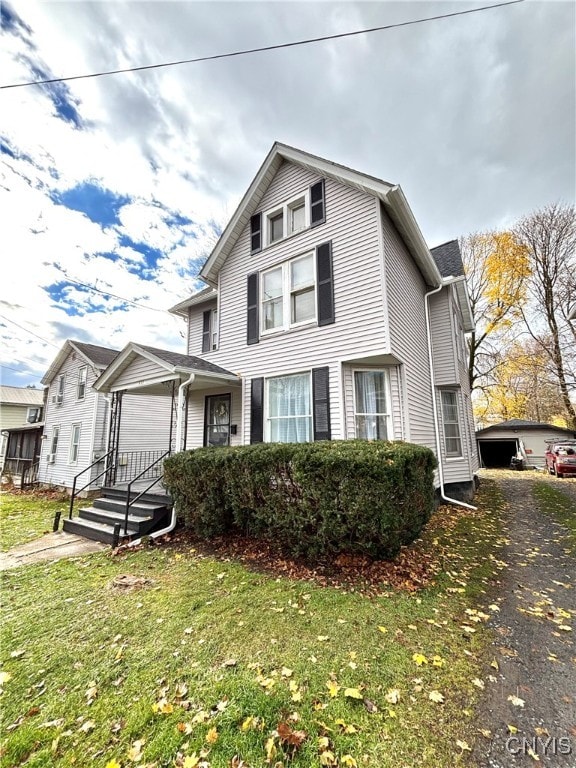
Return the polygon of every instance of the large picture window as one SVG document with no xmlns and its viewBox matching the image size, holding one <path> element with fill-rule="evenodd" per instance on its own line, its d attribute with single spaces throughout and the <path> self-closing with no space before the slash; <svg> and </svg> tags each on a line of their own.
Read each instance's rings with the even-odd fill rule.
<svg viewBox="0 0 576 768">
<path fill-rule="evenodd" d="M 309 253 L 262 273 L 262 314 L 262 333 L 285 329 L 316 320 L 316 278 L 314 253 Z"/>
<path fill-rule="evenodd" d="M 312 423 L 311 378 L 309 373 L 267 379 L 265 400 L 266 406 L 266 442 L 310 442 L 313 436 Z"/>
<path fill-rule="evenodd" d="M 355 420 L 356 437 L 360 439 L 377 440 L 387 440 L 391 437 L 387 374 L 383 371 L 354 371 L 354 386 Z"/>
<path fill-rule="evenodd" d="M 457 395 L 455 391 L 443 390 L 441 393 L 441 397 L 443 424 L 446 452 L 446 456 L 454 458 L 462 456 L 462 448 L 458 412 Z"/>
</svg>

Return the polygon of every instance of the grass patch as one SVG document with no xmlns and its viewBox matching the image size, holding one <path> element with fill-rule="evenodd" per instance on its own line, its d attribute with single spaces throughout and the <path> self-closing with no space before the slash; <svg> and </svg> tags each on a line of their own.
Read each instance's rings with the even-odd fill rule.
<svg viewBox="0 0 576 768">
<path fill-rule="evenodd" d="M 568 529 L 569 534 L 570 548 L 572 553 L 576 553 L 576 512 L 573 501 L 558 488 L 554 487 L 550 482 L 539 482 L 534 483 L 533 492 L 542 512 L 546 514 L 550 514 L 561 524 Z"/>
<path fill-rule="evenodd" d="M 26 543 L 35 539 L 52 530 L 55 512 L 59 510 L 68 511 L 69 498 L 66 494 L 58 491 L 32 491 L 0 492 L 0 546 L 3 551 L 17 545 Z"/>
<path fill-rule="evenodd" d="M 349 766 L 448 768 L 466 764 L 468 751 L 456 741 L 472 743 L 475 736 L 474 707 L 479 691 L 472 681 L 486 672 L 484 653 L 490 638 L 485 626 L 492 579 L 499 566 L 501 499 L 494 484 L 486 481 L 479 495 L 479 512 L 444 506 L 433 517 L 419 545 L 432 552 L 439 566 L 434 585 L 413 593 L 391 589 L 369 599 L 351 587 L 338 588 L 251 571 L 240 563 L 207 557 L 194 550 L 154 546 L 114 556 L 109 553 L 17 569 L 3 573 L 2 669 L 4 680 L 2 766 L 129 766 L 140 751 L 143 766 L 257 767 L 279 763 L 300 768 L 328 765 Z M 115 577 L 128 572 L 148 580 L 142 588 L 127 592 L 112 585 Z"/>
</svg>

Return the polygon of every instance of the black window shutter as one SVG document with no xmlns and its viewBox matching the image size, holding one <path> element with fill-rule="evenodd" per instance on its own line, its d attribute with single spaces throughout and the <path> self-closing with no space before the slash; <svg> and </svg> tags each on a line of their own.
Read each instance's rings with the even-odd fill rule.
<svg viewBox="0 0 576 768">
<path fill-rule="evenodd" d="M 335 322 L 332 253 L 331 241 L 318 246 L 316 250 L 317 286 L 318 324 L 320 326 L 331 324 Z"/>
<path fill-rule="evenodd" d="M 324 223 L 326 219 L 325 212 L 325 188 L 324 179 L 323 179 L 310 187 L 310 223 L 311 227 Z"/>
<path fill-rule="evenodd" d="M 325 440 L 331 440 L 330 408 L 329 387 L 329 368 L 326 367 L 312 369 L 313 399 L 313 415 L 314 441 Z"/>
<path fill-rule="evenodd" d="M 254 253 L 260 251 L 262 247 L 262 229 L 261 225 L 262 217 L 262 213 L 257 213 L 251 217 L 250 223 L 251 231 L 251 252 Z"/>
<path fill-rule="evenodd" d="M 212 310 L 207 310 L 203 312 L 203 323 L 202 346 L 202 352 L 206 352 L 210 351 L 211 347 L 211 320 Z"/>
<path fill-rule="evenodd" d="M 251 406 L 250 443 L 256 443 L 263 442 L 263 409 L 264 379 L 260 377 L 251 380 Z"/>
<path fill-rule="evenodd" d="M 259 340 L 259 322 L 258 289 L 259 273 L 252 273 L 248 275 L 247 290 L 247 344 L 256 344 Z"/>
</svg>

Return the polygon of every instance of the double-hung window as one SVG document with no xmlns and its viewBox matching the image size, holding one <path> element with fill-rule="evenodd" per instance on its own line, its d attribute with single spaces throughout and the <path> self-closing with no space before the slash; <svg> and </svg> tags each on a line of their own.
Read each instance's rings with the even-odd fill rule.
<svg viewBox="0 0 576 768">
<path fill-rule="evenodd" d="M 57 378 L 56 393 L 52 397 L 52 402 L 60 406 L 63 402 L 65 382 L 65 377 L 63 373 Z"/>
<path fill-rule="evenodd" d="M 59 425 L 54 425 L 52 429 L 52 433 L 50 445 L 50 451 L 47 458 L 48 463 L 54 463 L 55 461 L 59 439 L 60 427 Z"/>
<path fill-rule="evenodd" d="M 87 376 L 87 366 L 81 366 L 78 371 L 77 396 L 77 400 L 84 400 L 86 392 Z"/>
<path fill-rule="evenodd" d="M 356 437 L 360 439 L 377 440 L 384 440 L 391 439 L 391 431 L 387 374 L 383 371 L 358 371 L 354 372 L 354 388 L 355 422 Z"/>
<path fill-rule="evenodd" d="M 316 279 L 314 253 L 309 253 L 262 273 L 262 313 L 262 333 L 284 329 L 316 320 Z"/>
<path fill-rule="evenodd" d="M 265 438 L 267 442 L 309 442 L 313 439 L 312 421 L 311 373 L 292 375 L 266 379 L 265 410 Z"/>
<path fill-rule="evenodd" d="M 309 215 L 309 194 L 308 191 L 297 197 L 292 199 L 281 205 L 264 213 L 264 221 L 265 245 L 270 245 L 302 230 L 310 226 Z"/>
<path fill-rule="evenodd" d="M 81 426 L 80 422 L 72 425 L 71 434 L 70 448 L 69 455 L 69 464 L 76 464 L 78 460 L 79 448 L 80 442 Z"/>
<path fill-rule="evenodd" d="M 441 390 L 441 398 L 442 412 L 446 454 L 447 457 L 454 458 L 462 456 L 462 445 L 460 431 L 458 412 L 457 395 L 455 391 L 447 390 Z"/>
</svg>

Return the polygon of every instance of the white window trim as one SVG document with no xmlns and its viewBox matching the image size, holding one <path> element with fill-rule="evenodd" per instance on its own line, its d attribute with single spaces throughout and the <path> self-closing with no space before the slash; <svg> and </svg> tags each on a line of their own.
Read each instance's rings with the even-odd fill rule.
<svg viewBox="0 0 576 768">
<path fill-rule="evenodd" d="M 351 369 L 352 383 L 353 407 L 353 419 L 354 435 L 357 440 L 356 416 L 361 415 L 376 415 L 385 416 L 386 420 L 387 436 L 387 440 L 394 440 L 394 428 L 392 415 L 391 391 L 389 371 L 385 368 L 355 367 Z M 356 399 L 355 372 L 375 372 L 384 374 L 385 390 L 386 401 L 388 409 L 388 413 L 384 414 L 366 414 L 358 413 Z"/>
<path fill-rule="evenodd" d="M 78 370 L 77 388 L 76 390 L 77 400 L 81 401 L 85 399 L 86 395 L 87 386 L 88 378 L 88 366 L 81 366 Z M 80 395 L 80 387 L 83 382 L 84 389 L 83 393 L 84 394 Z M 82 372 L 84 372 L 84 379 L 82 382 Z"/>
<path fill-rule="evenodd" d="M 317 323 L 318 316 L 317 295 L 317 275 L 315 251 L 313 250 L 299 255 L 265 270 L 260 273 L 260 300 L 259 304 L 260 324 L 260 336 L 266 336 Z M 307 257 L 312 257 L 313 273 L 313 280 L 312 287 L 314 298 L 314 316 L 295 323 L 291 323 L 291 297 L 292 293 L 290 281 L 292 264 Z M 263 306 L 266 301 L 264 297 L 264 276 L 269 273 L 282 268 L 282 312 L 283 322 L 281 326 L 268 329 L 264 328 L 265 316 Z"/>
<path fill-rule="evenodd" d="M 50 447 L 49 452 L 47 456 L 47 464 L 55 463 L 56 455 L 58 447 L 59 440 L 61 428 L 60 425 L 52 425 L 52 433 L 50 439 Z"/>
<path fill-rule="evenodd" d="M 440 390 L 440 403 L 442 419 L 442 426 L 444 441 L 444 452 L 447 461 L 461 461 L 465 459 L 464 450 L 461 421 L 461 407 L 459 401 L 458 391 L 450 388 L 445 388 Z M 446 391 L 454 394 L 457 414 L 457 422 L 446 422 L 445 417 L 443 395 Z M 460 445 L 460 453 L 456 454 L 448 452 L 447 443 L 447 439 L 457 439 L 452 437 L 448 438 L 446 434 L 446 425 L 456 423 L 458 427 L 458 438 Z"/>
<path fill-rule="evenodd" d="M 309 381 L 310 414 L 303 416 L 297 418 L 311 418 L 310 442 L 314 442 L 314 410 L 313 393 L 312 370 L 305 370 L 303 371 L 277 374 L 265 378 L 264 383 L 264 406 L 263 410 L 264 426 L 264 442 L 269 443 L 270 439 L 271 428 L 269 413 L 269 383 L 271 380 L 287 378 L 294 376 L 299 376 L 308 375 Z M 285 417 L 273 417 L 275 420 L 284 418 L 285 419 L 296 418 L 293 416 L 287 416 Z"/>
<path fill-rule="evenodd" d="M 211 309 L 210 322 L 210 351 L 216 351 L 219 346 L 219 318 L 218 307 Z"/>
<path fill-rule="evenodd" d="M 68 464 L 73 466 L 77 465 L 79 453 L 81 436 L 81 429 L 82 425 L 81 422 L 76 422 L 71 425 L 70 444 L 69 451 Z M 78 437 L 77 444 L 73 442 L 75 427 L 78 427 Z M 73 452 L 73 448 L 76 444 L 76 448 L 77 447 L 75 460 L 72 458 Z"/>
<path fill-rule="evenodd" d="M 281 204 L 273 207 L 263 212 L 262 217 L 262 247 L 265 248 L 274 245 L 309 229 L 310 227 L 310 212 L 309 189 L 306 190 Z M 299 200 L 303 200 L 304 209 L 305 223 L 303 228 L 295 231 L 289 231 L 289 212 Z M 274 240 L 270 239 L 270 219 L 282 212 L 283 220 L 283 236 Z"/>
</svg>

